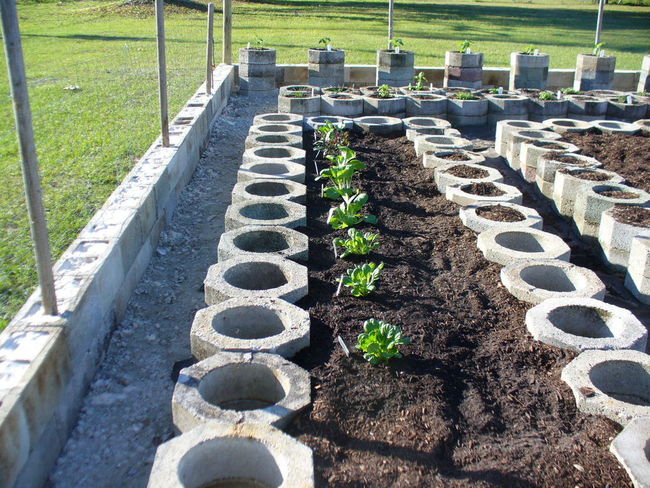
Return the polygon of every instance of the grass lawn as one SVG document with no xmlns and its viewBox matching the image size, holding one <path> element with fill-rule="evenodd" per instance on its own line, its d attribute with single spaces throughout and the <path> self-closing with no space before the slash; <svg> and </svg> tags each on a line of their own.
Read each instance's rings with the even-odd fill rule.
<svg viewBox="0 0 650 488">
<path fill-rule="evenodd" d="M 20 2 L 19 11 L 38 149 L 53 251 L 57 258 L 158 134 L 155 26 L 151 8 L 120 8 L 115 1 Z M 597 7 L 588 2 L 565 2 L 561 7 L 548 0 L 525 2 L 460 1 L 396 1 L 395 36 L 404 40 L 406 48 L 416 51 L 418 65 L 443 65 L 444 51 L 456 48 L 459 40 L 472 39 L 474 50 L 484 52 L 488 66 L 506 66 L 511 52 L 532 44 L 551 55 L 552 68 L 573 68 L 577 53 L 591 51 Z M 330 0 L 269 0 L 234 4 L 234 49 L 262 37 L 266 45 L 277 48 L 279 63 L 306 63 L 305 50 L 324 36 L 331 37 L 335 46 L 347 49 L 347 63 L 374 64 L 376 49 L 385 45 L 388 1 Z M 0 63 L 0 175 L 3 187 L 0 197 L 0 328 L 4 327 L 36 283 L 5 62 Z M 170 111 L 174 115 L 203 79 L 205 13 L 174 8 L 166 18 Z M 605 50 L 616 55 L 619 69 L 640 69 L 641 58 L 650 45 L 650 8 L 608 5 L 604 26 Z M 220 19 L 217 15 L 216 52 L 220 56 Z M 69 85 L 80 86 L 77 91 L 63 89 Z"/>
</svg>

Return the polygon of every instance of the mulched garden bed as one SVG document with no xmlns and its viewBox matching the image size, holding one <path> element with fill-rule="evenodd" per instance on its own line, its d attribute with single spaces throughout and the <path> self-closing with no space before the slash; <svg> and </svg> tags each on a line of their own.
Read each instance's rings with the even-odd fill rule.
<svg viewBox="0 0 650 488">
<path fill-rule="evenodd" d="M 481 207 L 477 208 L 476 213 L 479 216 L 488 220 L 506 222 L 512 222 L 523 221 L 526 217 L 520 212 L 512 208 L 501 205 L 491 205 L 489 206 Z"/>
<path fill-rule="evenodd" d="M 631 225 L 642 227 L 650 227 L 650 209 L 637 206 L 616 205 L 613 211 L 614 217 L 619 221 Z"/>
<path fill-rule="evenodd" d="M 583 134 L 571 133 L 564 133 L 562 139 L 578 146 L 583 154 L 594 157 L 604 164 L 604 169 L 616 172 L 625 178 L 630 185 L 650 192 L 650 137 L 642 134 L 632 136 L 619 134 L 598 134 L 591 131 Z"/>
<path fill-rule="evenodd" d="M 363 225 L 362 230 L 379 230 L 382 246 L 366 259 L 342 260 L 333 258 L 331 239 L 346 236 L 346 230 L 332 231 L 325 221 L 331 203 L 320 198 L 320 184 L 308 177 L 309 296 L 297 303 L 311 312 L 311 347 L 293 359 L 311 372 L 313 406 L 299 416 L 287 431 L 313 449 L 318 487 L 631 487 L 629 479 L 607 448 L 620 429 L 610 420 L 577 412 L 571 390 L 559 379 L 561 370 L 575 355 L 532 340 L 525 328 L 524 317 L 528 305 L 515 299 L 499 283 L 500 266 L 485 260 L 476 246 L 476 235 L 458 219 L 458 207 L 439 194 L 433 181 L 433 170 L 423 168 L 406 137 L 353 136 L 351 146 L 368 166 L 358 183 L 370 196 L 369 211 L 380 218 L 377 227 Z M 400 326 L 413 343 L 402 348 L 406 356 L 383 367 L 369 365 L 353 348 L 365 319 L 378 318 Z M 386 263 L 378 291 L 366 299 L 353 298 L 345 288 L 336 298 L 337 279 L 354 264 L 370 260 Z M 335 340 L 339 334 L 353 352 L 348 358 Z"/>
</svg>

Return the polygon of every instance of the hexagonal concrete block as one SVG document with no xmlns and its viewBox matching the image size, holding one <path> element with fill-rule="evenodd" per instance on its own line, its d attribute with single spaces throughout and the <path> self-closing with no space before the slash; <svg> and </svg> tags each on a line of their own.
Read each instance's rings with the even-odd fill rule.
<svg viewBox="0 0 650 488">
<path fill-rule="evenodd" d="M 495 148 L 497 153 L 502 157 L 506 157 L 507 150 L 510 139 L 510 135 L 512 131 L 523 129 L 536 130 L 542 130 L 546 128 L 545 123 L 523 120 L 518 120 L 509 119 L 496 122 L 495 142 Z"/>
<path fill-rule="evenodd" d="M 552 141 L 542 139 L 529 142 L 524 142 L 521 144 L 519 157 L 520 165 L 520 171 L 524 179 L 531 183 L 535 182 L 537 171 L 538 161 L 542 155 L 550 153 L 576 153 L 580 150 L 577 146 L 563 141 Z"/>
<path fill-rule="evenodd" d="M 635 134 L 640 130 L 639 126 L 634 124 L 620 121 L 606 120 L 596 120 L 591 123 L 595 129 L 599 130 L 604 133 L 613 134 L 622 134 L 631 135 Z"/>
<path fill-rule="evenodd" d="M 249 164 L 256 163 L 260 164 L 271 163 L 293 163 L 305 165 L 305 150 L 289 146 L 260 146 L 250 148 L 245 150 L 242 158 L 243 164 Z"/>
<path fill-rule="evenodd" d="M 539 304 L 545 300 L 553 298 L 594 298 L 600 300 L 604 298 L 606 287 L 594 272 L 587 268 L 580 267 L 565 261 L 552 259 L 550 260 L 538 260 L 524 261 L 510 264 L 501 269 L 500 276 L 502 283 L 510 293 L 520 300 L 535 304 Z"/>
<path fill-rule="evenodd" d="M 477 245 L 487 260 L 504 265 L 531 259 L 556 259 L 568 261 L 570 257 L 571 249 L 561 238 L 556 235 L 537 229 L 530 228 L 508 229 L 502 229 L 497 227 L 480 233 L 477 240 Z"/>
<path fill-rule="evenodd" d="M 422 134 L 433 135 L 443 135 L 445 130 L 446 129 L 451 128 L 451 123 L 444 119 L 434 117 L 422 116 L 416 116 L 403 119 L 403 123 L 406 134 L 408 140 L 414 141 L 417 136 Z"/>
<path fill-rule="evenodd" d="M 472 205 L 476 205 L 482 203 L 494 203 L 509 202 L 518 204 L 522 204 L 522 193 L 517 187 L 497 182 L 491 182 L 486 185 L 493 185 L 496 189 L 497 195 L 491 195 L 483 193 L 474 193 L 470 191 L 475 185 L 470 184 L 448 187 L 445 193 L 446 199 L 463 206 Z"/>
<path fill-rule="evenodd" d="M 296 414 L 310 403 L 310 380 L 307 372 L 279 355 L 259 352 L 251 353 L 223 352 L 223 351 L 180 371 L 179 377 L 172 398 L 172 410 L 174 426 L 181 432 L 186 432 L 199 425 L 214 420 L 236 423 L 258 423 L 269 424 L 281 429 L 287 426 Z"/>
<path fill-rule="evenodd" d="M 278 179 L 282 180 L 287 179 L 303 184 L 305 180 L 305 166 L 301 164 L 290 162 L 270 162 L 264 163 L 254 162 L 252 163 L 245 163 L 240 166 L 237 173 L 237 182 L 244 182 L 256 179 Z"/>
<path fill-rule="evenodd" d="M 625 281 L 625 285 L 633 294 L 637 299 L 643 303 L 650 305 L 650 237 L 634 237 L 630 249 L 627 271 Z"/>
<path fill-rule="evenodd" d="M 302 128 L 303 122 L 303 116 L 298 114 L 284 113 L 267 113 L 263 114 L 259 114 L 254 117 L 252 125 L 277 124 L 278 123 L 282 124 L 286 124 L 298 126 Z"/>
<path fill-rule="evenodd" d="M 442 166 L 446 166 L 453 163 L 469 163 L 481 165 L 486 163 L 486 157 L 480 153 L 464 150 L 442 150 L 440 151 L 426 151 L 422 157 L 422 163 L 424 168 L 436 168 Z"/>
<path fill-rule="evenodd" d="M 160 445 L 157 449 L 148 483 L 148 488 L 202 488 L 210 486 L 239 487 L 314 488 L 313 457 L 310 449 L 274 427 L 263 424 L 233 424 L 216 421 L 211 421 Z"/>
<path fill-rule="evenodd" d="M 278 198 L 274 201 L 256 199 L 246 200 L 234 203 L 227 207 L 225 214 L 225 228 L 227 232 L 241 227 L 253 225 L 274 226 L 283 226 L 289 228 L 306 227 L 306 207 L 296 203 Z"/>
<path fill-rule="evenodd" d="M 287 134 L 299 136 L 302 136 L 303 130 L 301 126 L 297 126 L 292 124 L 274 123 L 264 123 L 257 125 L 252 125 L 249 130 L 249 135 L 268 134 Z"/>
<path fill-rule="evenodd" d="M 631 479 L 635 488 L 650 488 L 650 417 L 639 417 L 631 421 L 618 436 L 616 436 L 610 446 L 610 450 L 615 456 L 626 471 Z"/>
<path fill-rule="evenodd" d="M 543 194 L 549 198 L 553 198 L 554 183 L 557 171 L 561 169 L 590 169 L 602 167 L 602 164 L 593 158 L 572 153 L 565 153 L 549 152 L 540 156 L 537 162 L 535 181 Z"/>
<path fill-rule="evenodd" d="M 386 135 L 403 133 L 403 124 L 401 118 L 385 116 L 373 115 L 371 116 L 358 117 L 354 119 L 354 128 L 360 132 Z"/>
<path fill-rule="evenodd" d="M 192 325 L 190 338 L 192 354 L 195 358 L 202 360 L 221 351 L 244 352 L 268 352 L 289 358 L 310 344 L 310 320 L 308 312 L 281 299 L 247 297 L 245 298 L 234 298 L 200 310 L 196 314 Z"/>
<path fill-rule="evenodd" d="M 441 166 L 434 169 L 434 180 L 440 193 L 445 193 L 448 187 L 474 183 L 503 182 L 503 175 L 497 169 L 470 163 L 464 163 L 450 163 L 444 166 Z"/>
<path fill-rule="evenodd" d="M 630 252 L 632 244 L 632 240 L 636 237 L 645 237 L 650 238 L 650 227 L 635 224 L 623 220 L 617 216 L 617 208 L 614 207 L 602 213 L 601 218 L 598 237 L 605 259 L 609 265 L 623 272 L 627 268 L 630 261 Z M 650 208 L 638 208 L 637 211 L 641 214 L 645 214 L 646 218 L 650 218 Z"/>
<path fill-rule="evenodd" d="M 614 172 L 596 168 L 561 168 L 555 174 L 555 179 L 553 189 L 553 196 L 554 206 L 560 214 L 568 217 L 572 217 L 576 194 L 584 187 L 595 186 L 601 184 L 616 184 L 624 182 L 624 178 Z"/>
<path fill-rule="evenodd" d="M 631 350 L 586 350 L 574 359 L 562 370 L 561 379 L 566 382 L 573 392 L 578 409 L 589 414 L 602 415 L 624 426 L 635 418 L 650 415 L 650 356 L 642 352 Z"/>
<path fill-rule="evenodd" d="M 520 169 L 520 155 L 521 145 L 527 142 L 529 143 L 538 140 L 557 140 L 561 138 L 561 135 L 547 130 L 539 130 L 522 129 L 518 130 L 514 130 L 509 133 L 509 140 L 505 157 L 510 167 L 516 170 Z"/>
<path fill-rule="evenodd" d="M 426 151 L 457 150 L 469 150 L 473 149 L 473 143 L 465 138 L 443 135 L 418 135 L 414 141 L 414 145 L 417 157 L 421 157 Z"/>
<path fill-rule="evenodd" d="M 240 256 L 261 256 L 274 255 L 301 262 L 308 261 L 308 237 L 300 232 L 281 226 L 245 226 L 223 233 L 220 238 L 218 248 L 218 261 L 222 261 Z"/>
<path fill-rule="evenodd" d="M 285 179 L 274 179 L 260 178 L 237 183 L 234 185 L 231 196 L 233 204 L 248 200 L 261 200 L 273 203 L 279 199 L 283 199 L 304 205 L 306 200 L 306 186 L 297 182 Z"/>
<path fill-rule="evenodd" d="M 204 281 L 205 301 L 207 305 L 214 305 L 231 298 L 280 298 L 292 303 L 297 301 L 308 294 L 308 273 L 306 267 L 286 259 L 274 256 L 270 256 L 262 258 L 246 256 L 233 258 L 211 266 Z"/>
<path fill-rule="evenodd" d="M 251 135 L 246 138 L 244 146 L 247 149 L 254 147 L 269 146 L 267 147 L 284 146 L 288 146 L 303 149 L 303 140 L 302 136 L 290 134 L 257 134 L 255 135 Z"/>
<path fill-rule="evenodd" d="M 546 119 L 544 122 L 548 127 L 551 130 L 557 133 L 583 133 L 589 130 L 593 127 L 593 123 L 570 118 L 553 118 L 551 119 Z"/>
<path fill-rule="evenodd" d="M 497 227 L 505 228 L 528 227 L 542 229 L 543 225 L 543 219 L 535 209 L 508 202 L 502 202 L 498 203 L 481 203 L 474 205 L 464 206 L 459 209 L 459 216 L 464 225 L 478 233 Z M 510 221 L 506 221 L 492 220 L 484 216 L 491 210 L 498 210 L 501 207 L 514 210 L 520 214 L 522 220 Z"/>
<path fill-rule="evenodd" d="M 321 116 L 315 116 L 306 118 L 304 122 L 305 130 L 312 132 L 323 126 L 328 122 L 330 122 L 335 125 L 342 125 L 345 130 L 352 130 L 354 126 L 354 122 L 352 119 L 345 117 L 331 115 Z"/>
</svg>

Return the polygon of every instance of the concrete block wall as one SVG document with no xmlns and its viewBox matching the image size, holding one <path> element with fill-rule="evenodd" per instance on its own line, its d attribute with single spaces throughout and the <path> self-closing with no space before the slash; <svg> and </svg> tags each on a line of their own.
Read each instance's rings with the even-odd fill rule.
<svg viewBox="0 0 650 488">
<path fill-rule="evenodd" d="M 170 124 L 170 147 L 163 148 L 158 138 L 53 267 L 60 315 L 56 317 L 43 315 L 39 290 L 34 292 L 0 336 L 0 487 L 38 487 L 43 485 L 75 422 L 84 393 L 103 356 L 115 324 L 122 318 L 131 294 L 145 270 L 156 247 L 159 236 L 172 214 L 179 194 L 191 178 L 203 148 L 207 145 L 211 123 L 226 104 L 234 85 L 235 71 L 232 66 L 220 66 L 214 71 L 212 95 L 206 95 L 203 84 Z"/>
</svg>

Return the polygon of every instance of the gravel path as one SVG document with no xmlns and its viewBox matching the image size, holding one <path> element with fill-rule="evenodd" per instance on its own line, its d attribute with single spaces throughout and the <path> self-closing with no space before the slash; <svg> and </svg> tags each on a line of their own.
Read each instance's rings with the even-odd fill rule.
<svg viewBox="0 0 650 488">
<path fill-rule="evenodd" d="M 204 306 L 202 283 L 209 266 L 215 263 L 218 240 L 223 230 L 225 209 L 230 203 L 231 191 L 236 179 L 236 170 L 241 161 L 245 139 L 254 115 L 276 110 L 271 104 L 250 103 L 247 97 L 233 97 L 213 127 L 209 143 L 189 184 L 182 193 L 171 224 L 162 235 L 157 250 L 130 301 L 125 317 L 115 330 L 105 357 L 84 400 L 79 419 L 50 477 L 49 486 L 54 488 L 83 487 L 146 487 L 156 447 L 174 436 L 171 409 L 171 399 L 174 386 L 173 376 L 190 356 L 190 328 L 195 312 Z"/>
</svg>

